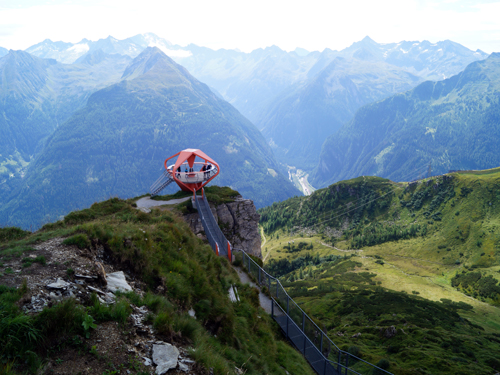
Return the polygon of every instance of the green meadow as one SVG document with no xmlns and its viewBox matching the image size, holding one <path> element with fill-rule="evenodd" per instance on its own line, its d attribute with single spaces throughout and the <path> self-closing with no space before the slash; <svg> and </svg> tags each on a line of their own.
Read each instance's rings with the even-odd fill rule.
<svg viewBox="0 0 500 375">
<path fill-rule="evenodd" d="M 452 174 L 425 179 L 415 183 L 397 183 L 377 177 L 363 177 L 334 184 L 307 197 L 293 198 L 260 210 L 265 265 L 270 272 L 278 275 L 290 294 L 325 329 L 336 344 L 375 364 L 384 358 L 390 362 L 390 371 L 396 374 L 490 374 L 500 370 L 500 328 L 500 169 Z"/>
</svg>

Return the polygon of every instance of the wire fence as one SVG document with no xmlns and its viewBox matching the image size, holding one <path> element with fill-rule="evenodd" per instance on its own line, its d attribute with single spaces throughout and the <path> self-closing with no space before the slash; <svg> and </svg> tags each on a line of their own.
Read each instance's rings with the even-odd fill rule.
<svg viewBox="0 0 500 375">
<path fill-rule="evenodd" d="M 270 275 L 261 267 L 244 251 L 240 249 L 232 249 L 236 252 L 232 256 L 230 252 L 231 246 L 220 229 L 210 209 L 204 193 L 202 197 L 197 196 L 195 201 L 208 241 L 214 250 L 221 256 L 228 256 L 231 262 L 233 257 L 241 262 L 244 269 L 262 288 L 264 292 L 268 293 L 272 300 L 271 317 L 277 322 L 287 339 L 302 353 L 316 373 L 323 375 L 374 375 L 393 374 L 339 348 L 335 344 L 301 308 L 288 294 L 278 279 Z"/>
<path fill-rule="evenodd" d="M 341 350 L 326 334 L 298 305 L 288 294 L 279 280 L 269 274 L 262 268 L 244 251 L 240 249 L 234 249 L 236 259 L 241 260 L 244 269 L 270 296 L 272 300 L 272 317 L 278 324 L 285 335 L 305 357 L 315 371 L 319 374 L 332 374 L 345 375 L 352 374 L 367 375 L 378 374 L 382 375 L 391 373 L 364 360 L 346 351 Z"/>
</svg>

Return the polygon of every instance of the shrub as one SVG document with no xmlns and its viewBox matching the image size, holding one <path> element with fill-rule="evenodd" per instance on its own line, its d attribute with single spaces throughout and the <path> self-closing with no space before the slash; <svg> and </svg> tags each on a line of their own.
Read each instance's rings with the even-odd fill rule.
<svg viewBox="0 0 500 375">
<path fill-rule="evenodd" d="M 390 367 L 390 362 L 386 359 L 382 358 L 384 359 L 379 360 L 376 365 L 378 367 L 381 369 L 386 370 Z M 384 372 L 376 368 L 374 368 L 373 374 L 376 375 L 380 375 L 385 374 Z"/>
<path fill-rule="evenodd" d="M 496 358 L 490 358 L 485 361 L 487 365 L 493 368 L 494 370 L 499 371 L 500 371 L 500 360 Z"/>
<path fill-rule="evenodd" d="M 25 268 L 29 267 L 34 263 L 38 263 L 45 266 L 46 264 L 46 260 L 44 256 L 37 256 L 36 258 L 32 258 L 28 257 L 22 259 L 23 267 Z"/>
<path fill-rule="evenodd" d="M 0 228 L 0 242 L 4 242 L 21 239 L 27 236 L 30 232 L 22 230 L 22 229 L 15 227 L 7 227 L 3 228 Z"/>
<path fill-rule="evenodd" d="M 261 258 L 255 256 L 250 254 L 247 254 L 249 257 L 261 267 L 263 267 L 263 263 Z"/>
<path fill-rule="evenodd" d="M 143 300 L 142 304 L 147 306 L 150 310 L 157 313 L 157 312 L 162 311 L 172 311 L 173 309 L 173 305 L 164 297 L 152 294 L 153 293 L 147 293 Z"/>
<path fill-rule="evenodd" d="M 43 227 L 39 230 L 42 231 L 50 231 L 65 227 L 65 222 L 60 220 L 61 221 L 59 221 L 52 223 L 48 223 L 42 226 Z"/>
<path fill-rule="evenodd" d="M 400 347 L 399 345 L 392 345 L 388 347 L 387 350 L 388 353 L 395 354 L 399 352 L 401 348 Z"/>
<path fill-rule="evenodd" d="M 204 300 L 199 301 L 194 307 L 195 312 L 197 317 L 202 320 L 203 320 L 207 319 L 210 313 L 211 306 L 210 301 L 204 299 Z"/>
<path fill-rule="evenodd" d="M 82 334 L 84 330 L 82 324 L 88 314 L 82 306 L 77 305 L 74 299 L 70 298 L 65 300 L 61 303 L 49 309 L 44 309 L 36 318 L 36 322 L 46 340 L 50 342 L 74 335 L 75 334 Z"/>
<path fill-rule="evenodd" d="M 350 346 L 347 351 L 350 354 L 356 357 L 360 357 L 360 349 L 356 346 Z"/>
<path fill-rule="evenodd" d="M 89 248 L 90 246 L 90 241 L 87 236 L 87 235 L 80 233 L 82 234 L 77 234 L 64 240 L 62 244 L 69 245 L 74 245 L 78 247 L 80 249 Z"/>
<path fill-rule="evenodd" d="M 154 329 L 160 334 L 170 336 L 173 331 L 173 318 L 171 314 L 167 312 L 161 312 L 154 318 L 153 325 Z"/>
<path fill-rule="evenodd" d="M 187 315 L 175 315 L 173 322 L 173 330 L 181 334 L 182 336 L 191 340 L 195 340 L 196 333 L 202 329 L 201 325 L 194 319 Z"/>
<path fill-rule="evenodd" d="M 114 304 L 110 306 L 107 306 L 101 303 L 94 292 L 91 296 L 91 302 L 93 305 L 89 311 L 94 318 L 99 322 L 111 321 L 115 321 L 119 323 L 124 324 L 127 320 L 132 311 L 130 305 L 126 299 L 122 298 Z"/>
</svg>

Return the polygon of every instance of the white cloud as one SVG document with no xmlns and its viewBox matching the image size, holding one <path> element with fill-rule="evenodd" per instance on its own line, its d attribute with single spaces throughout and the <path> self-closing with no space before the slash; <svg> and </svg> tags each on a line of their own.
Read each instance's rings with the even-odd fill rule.
<svg viewBox="0 0 500 375">
<path fill-rule="evenodd" d="M 19 7 L 4 7 L 0 1 L 0 17 L 3 21 L 0 30 L 0 46 L 7 48 L 24 49 L 47 38 L 66 41 L 77 42 L 83 38 L 94 40 L 112 35 L 120 40 L 139 33 L 152 32 L 176 44 L 184 45 L 192 43 L 213 48 L 237 48 L 246 51 L 275 44 L 287 50 L 292 50 L 299 46 L 309 50 L 342 49 L 367 35 L 379 42 L 397 42 L 403 40 L 429 40 L 433 42 L 446 39 L 451 39 L 472 49 L 480 48 L 488 52 L 499 51 L 500 24 L 497 20 L 500 9 L 500 2 L 484 2 L 480 3 L 463 0 L 454 1 L 392 0 L 370 1 L 363 0 L 345 1 L 312 0 L 308 1 L 260 0 L 247 1 L 219 0 L 170 1 L 158 0 L 132 1 L 128 0 L 76 1 L 57 0 L 44 5 L 27 5 Z"/>
</svg>

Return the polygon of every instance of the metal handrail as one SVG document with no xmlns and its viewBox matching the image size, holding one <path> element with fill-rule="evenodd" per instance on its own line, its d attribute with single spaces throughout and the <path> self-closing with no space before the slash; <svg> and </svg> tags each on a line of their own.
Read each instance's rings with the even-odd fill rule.
<svg viewBox="0 0 500 375">
<path fill-rule="evenodd" d="M 284 288 L 279 280 L 268 273 L 261 267 L 242 249 L 235 248 L 232 250 L 238 251 L 248 258 L 248 262 L 251 262 L 259 271 L 262 275 L 262 273 L 267 276 L 269 280 L 275 280 L 277 284 L 275 288 L 281 287 L 281 288 L 285 294 L 285 297 L 294 302 L 297 307 L 303 315 L 303 316 L 307 318 L 322 335 L 322 338 L 327 340 L 339 353 L 346 355 L 356 360 L 356 361 L 360 361 L 381 371 L 386 374 L 393 375 L 393 374 L 377 366 L 341 349 L 329 338 L 325 332 L 323 332 L 311 318 L 295 302 L 288 294 Z M 312 341 L 308 336 L 295 322 L 288 313 L 283 310 L 280 305 L 280 310 L 288 317 L 307 338 L 311 343 L 315 347 L 316 347 Z M 363 375 L 350 368 L 343 365 L 339 361 L 333 362 L 327 358 L 320 352 L 326 361 L 330 362 L 335 363 L 341 367 L 356 374 Z M 280 304 L 272 297 L 272 292 L 270 287 L 269 292 L 273 301 L 275 301 L 277 306 Z M 249 267 L 246 268 L 250 271 Z M 257 281 L 262 284 L 258 279 Z"/>
<path fill-rule="evenodd" d="M 222 245 L 226 245 L 227 241 L 227 240 L 224 235 L 220 229 L 217 222 L 215 222 L 215 218 L 213 218 L 214 227 L 215 233 L 218 237 Z M 204 190 L 203 192 L 203 196 L 202 198 L 204 201 L 209 211 L 210 209 L 209 204 L 205 193 L 204 195 Z"/>
<path fill-rule="evenodd" d="M 247 262 L 248 271 L 251 275 L 251 263 L 255 266 L 258 271 L 258 275 L 257 282 L 262 285 L 262 279 L 267 277 L 267 285 L 271 296 L 273 309 L 272 314 L 274 320 L 274 305 L 275 303 L 287 318 L 287 328 L 290 320 L 305 338 L 304 345 L 304 355 L 314 370 L 319 373 L 313 365 L 319 361 L 311 363 L 306 354 L 307 343 L 317 351 L 324 363 L 324 369 L 323 374 L 327 374 L 326 373 L 328 363 L 339 375 L 340 375 L 345 368 L 345 374 L 347 375 L 349 371 L 358 375 L 364 375 L 349 367 L 349 358 L 360 361 L 388 375 L 394 375 L 389 372 L 360 358 L 340 349 L 288 294 L 278 279 L 268 273 L 253 260 L 244 250 L 235 248 L 234 250 L 241 252 L 243 257 L 247 258 L 243 263 Z M 229 243 L 220 229 L 211 212 L 204 190 L 202 190 L 202 197 L 196 197 L 196 207 L 209 242 L 215 252 L 218 250 L 227 253 L 227 247 Z M 313 326 L 321 338 L 320 348 L 318 348 L 314 342 L 304 330 L 305 326 L 306 318 Z M 325 339 L 338 354 L 338 361 L 334 362 L 328 359 L 322 352 L 323 342 Z M 302 328 L 297 324 L 289 314 L 289 304 L 290 300 L 297 307 L 302 315 Z M 279 287 L 281 289 L 287 302 L 287 312 L 279 305 Z M 200 201 L 202 200 L 209 213 L 209 217 L 205 219 Z M 273 279 L 276 283 L 276 300 L 271 290 L 271 282 Z M 215 233 L 210 230 L 207 220 L 211 221 L 213 225 Z M 342 355 L 346 356 L 346 366 L 341 363 L 341 359 Z M 336 371 L 334 365 L 334 363 L 337 367 Z"/>
<path fill-rule="evenodd" d="M 202 191 L 202 197 L 196 196 L 196 202 L 197 208 L 204 228 L 208 229 L 207 220 L 211 221 L 215 233 L 212 233 L 209 229 L 209 234 L 206 233 L 210 243 L 214 251 L 217 251 L 215 245 L 215 241 L 219 246 L 218 250 L 220 255 L 228 256 L 228 250 L 231 246 L 230 242 L 226 239 L 214 217 L 212 213 L 207 199 L 203 188 Z M 208 213 L 208 218 L 203 217 L 202 210 L 200 204 L 200 200 L 203 200 L 204 205 L 207 209 Z M 211 243 L 209 236 L 214 238 Z"/>
<path fill-rule="evenodd" d="M 197 200 L 196 198 L 196 203 L 197 209 L 200 215 L 199 215 L 202 222 L 203 227 L 207 236 L 207 238 L 212 248 L 217 252 L 217 246 L 220 250 L 220 246 L 215 240 L 215 236 L 211 233 L 210 229 L 205 220 L 204 216 L 200 214 L 202 212 L 201 209 L 198 198 Z"/>
<path fill-rule="evenodd" d="M 150 186 L 151 196 L 155 196 L 156 195 L 167 186 L 171 183 L 173 182 L 173 180 L 171 176 L 168 172 L 169 171 L 164 171 L 158 179 Z"/>
</svg>

